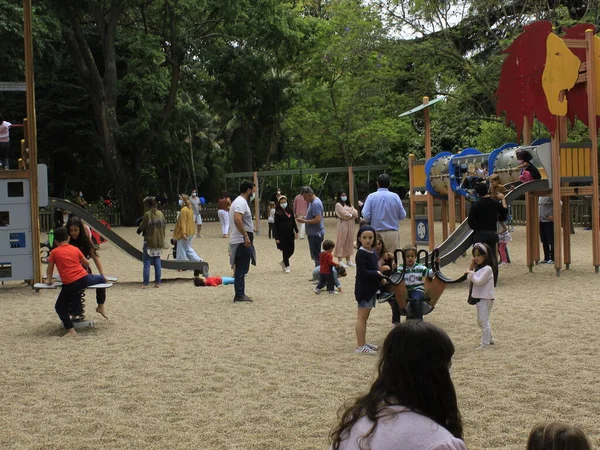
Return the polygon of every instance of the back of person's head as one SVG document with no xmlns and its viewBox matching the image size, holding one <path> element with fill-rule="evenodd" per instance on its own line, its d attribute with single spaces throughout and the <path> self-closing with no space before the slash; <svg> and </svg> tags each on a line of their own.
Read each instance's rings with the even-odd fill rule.
<svg viewBox="0 0 600 450">
<path fill-rule="evenodd" d="M 194 277 L 194 284 L 196 287 L 200 287 L 205 286 L 205 280 L 198 277 Z"/>
<path fill-rule="evenodd" d="M 347 276 L 347 271 L 345 267 L 341 265 L 336 269 L 337 273 L 338 278 L 339 277 L 343 277 Z"/>
<path fill-rule="evenodd" d="M 520 150 L 522 151 L 518 151 L 516 155 L 518 160 L 529 162 L 532 160 L 532 155 L 526 150 Z"/>
<path fill-rule="evenodd" d="M 309 186 L 302 186 L 300 192 L 300 194 L 305 195 L 314 195 L 314 193 L 313 189 Z"/>
<path fill-rule="evenodd" d="M 391 181 L 391 177 L 387 174 L 385 173 L 378 176 L 377 183 L 380 188 L 389 188 Z"/>
<path fill-rule="evenodd" d="M 498 174 L 494 173 L 494 174 L 489 175 L 488 180 L 491 182 L 500 182 L 500 178 Z"/>
<path fill-rule="evenodd" d="M 59 227 L 54 230 L 54 238 L 56 242 L 67 242 L 69 238 L 69 233 L 66 227 Z"/>
<path fill-rule="evenodd" d="M 156 201 L 155 197 L 149 196 L 148 196 L 143 200 L 145 212 L 146 211 L 150 211 L 148 210 L 156 209 L 157 205 L 156 206 Z"/>
<path fill-rule="evenodd" d="M 482 197 L 486 196 L 488 193 L 488 186 L 484 183 L 476 183 L 474 189 L 477 196 Z"/>
<path fill-rule="evenodd" d="M 542 423 L 535 426 L 530 433 L 527 444 L 527 450 L 590 450 L 593 448 L 585 433 L 579 428 L 560 422 L 548 422 Z"/>
<path fill-rule="evenodd" d="M 324 251 L 327 251 L 332 249 L 335 247 L 335 243 L 331 240 L 325 240 L 322 245 Z"/>
<path fill-rule="evenodd" d="M 440 328 L 428 322 L 418 321 L 407 321 L 393 328 L 384 341 L 378 368 L 378 376 L 367 394 L 359 398 L 342 413 L 340 423 L 332 433 L 333 449 L 339 448 L 339 443 L 359 419 L 368 414 L 370 420 L 377 420 L 377 411 L 388 405 L 401 405 L 429 418 L 448 430 L 454 437 L 463 439 L 462 419 L 458 408 L 455 390 L 450 374 L 451 359 L 454 353 L 454 346 L 448 335 Z M 374 431 L 372 427 L 366 438 Z"/>
<path fill-rule="evenodd" d="M 254 188 L 255 184 L 253 182 L 247 181 L 245 181 L 240 184 L 239 194 L 243 194 L 247 192 L 248 190 L 252 190 Z"/>
</svg>

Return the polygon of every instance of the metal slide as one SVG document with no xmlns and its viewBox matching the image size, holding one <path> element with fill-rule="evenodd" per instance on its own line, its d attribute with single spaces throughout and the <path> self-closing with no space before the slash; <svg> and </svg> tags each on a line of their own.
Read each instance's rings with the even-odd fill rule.
<svg viewBox="0 0 600 450">
<path fill-rule="evenodd" d="M 468 250 L 472 243 L 472 231 L 468 224 L 466 219 L 460 225 L 439 247 L 440 261 L 440 266 L 443 267 L 455 261 L 461 255 Z M 506 194 L 506 202 L 509 204 L 527 192 L 549 190 L 549 185 L 548 180 L 537 180 L 521 184 L 517 186 L 512 190 Z"/>
<path fill-rule="evenodd" d="M 84 209 L 77 205 L 66 200 L 50 197 L 49 200 L 49 206 L 53 208 L 58 208 L 69 211 L 75 215 L 83 219 L 87 224 L 101 235 L 132 257 L 140 261 L 144 260 L 143 259 L 142 251 L 135 247 L 109 228 L 105 226 L 97 219 Z M 167 260 L 161 259 L 161 265 L 163 269 L 184 270 L 193 270 L 207 276 L 209 266 L 207 262 L 180 261 L 176 260 Z"/>
</svg>

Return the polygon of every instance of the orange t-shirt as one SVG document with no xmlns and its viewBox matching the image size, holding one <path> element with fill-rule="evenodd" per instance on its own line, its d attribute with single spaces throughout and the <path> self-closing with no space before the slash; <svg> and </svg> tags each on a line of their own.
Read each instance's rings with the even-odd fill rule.
<svg viewBox="0 0 600 450">
<path fill-rule="evenodd" d="M 66 244 L 56 247 L 50 254 L 49 261 L 55 264 L 57 268 L 63 284 L 70 284 L 88 275 L 87 271 L 83 267 L 80 261 L 84 257 L 81 251 L 75 246 Z"/>
</svg>

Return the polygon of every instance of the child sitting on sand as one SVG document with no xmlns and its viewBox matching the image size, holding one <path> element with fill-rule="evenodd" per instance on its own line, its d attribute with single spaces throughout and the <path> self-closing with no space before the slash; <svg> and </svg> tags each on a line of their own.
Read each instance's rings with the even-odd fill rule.
<svg viewBox="0 0 600 450">
<path fill-rule="evenodd" d="M 194 284 L 196 287 L 207 286 L 214 287 L 220 285 L 227 285 L 234 284 L 234 277 L 222 277 L 214 276 L 216 277 L 211 277 L 195 276 L 194 279 Z"/>
</svg>

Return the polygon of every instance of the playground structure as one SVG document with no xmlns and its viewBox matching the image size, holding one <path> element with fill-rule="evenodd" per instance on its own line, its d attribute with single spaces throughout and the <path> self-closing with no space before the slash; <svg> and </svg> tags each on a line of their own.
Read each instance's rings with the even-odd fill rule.
<svg viewBox="0 0 600 450">
<path fill-rule="evenodd" d="M 470 246 L 472 233 L 465 220 L 467 190 L 462 185 L 463 176 L 470 168 L 481 168 L 481 162 L 487 162 L 489 174 L 498 173 L 502 184 L 518 181 L 516 151 L 527 150 L 534 156 L 533 164 L 540 169 L 543 179 L 521 184 L 506 195 L 507 204 L 525 194 L 526 204 L 527 265 L 530 271 L 539 260 L 538 217 L 537 199 L 541 196 L 552 196 L 554 216 L 562 220 L 554 220 L 554 266 L 558 277 L 564 264 L 568 270 L 571 263 L 569 197 L 577 195 L 591 196 L 592 202 L 591 224 L 593 263 L 596 273 L 600 272 L 597 112 L 600 102 L 600 95 L 596 90 L 600 85 L 600 75 L 596 71 L 600 48 L 600 39 L 594 36 L 594 25 L 580 24 L 566 30 L 564 39 L 554 35 L 550 22 L 540 21 L 527 26 L 525 30 L 505 52 L 509 54 L 503 66 L 498 91 L 498 114 L 505 110 L 507 120 L 514 123 L 523 144 L 506 144 L 487 155 L 469 147 L 456 155 L 446 152 L 432 157 L 429 130 L 429 116 L 425 115 L 425 160 L 416 160 L 413 154 L 409 156 L 411 223 L 411 235 L 414 242 L 419 242 L 418 233 L 423 236 L 428 234 L 429 250 L 436 248 L 433 221 L 433 203 L 435 199 L 442 203 L 442 231 L 444 242 L 439 246 L 441 267 L 452 262 Z M 567 117 L 573 123 L 576 118 L 588 125 L 589 142 L 571 144 L 567 140 Z M 531 127 L 534 115 L 552 134 L 550 142 L 541 140 L 532 142 Z M 427 203 L 427 223 L 417 224 L 418 219 L 414 213 L 417 203 Z M 457 196 L 461 224 L 456 228 Z"/>
</svg>

